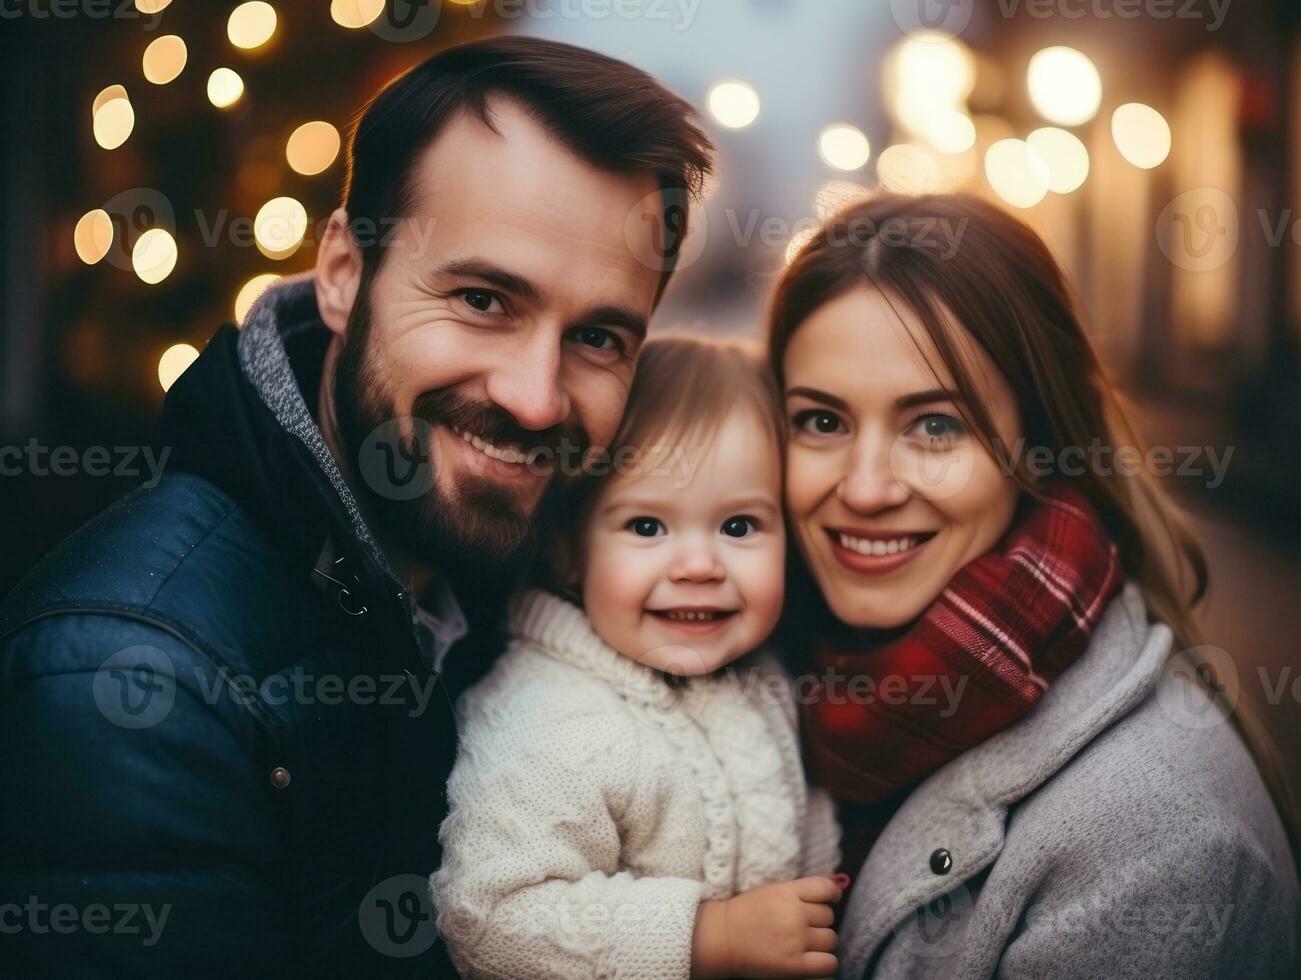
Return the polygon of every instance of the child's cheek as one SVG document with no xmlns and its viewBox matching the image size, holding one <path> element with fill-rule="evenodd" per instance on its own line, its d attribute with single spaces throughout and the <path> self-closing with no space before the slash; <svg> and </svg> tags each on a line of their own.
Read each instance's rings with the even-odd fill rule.
<svg viewBox="0 0 1301 980">
<path fill-rule="evenodd" d="M 765 550 L 761 565 L 756 571 L 752 587 L 754 592 L 753 607 L 760 615 L 756 616 L 756 626 L 763 634 L 755 639 L 756 646 L 762 642 L 775 627 L 781 614 L 785 596 L 785 551 L 783 542 Z"/>
<path fill-rule="evenodd" d="M 636 633 L 644 600 L 637 573 L 637 556 L 634 549 L 621 549 L 616 542 L 606 541 L 589 552 L 585 568 L 583 595 L 585 609 L 594 628 L 609 645 L 622 652 L 636 646 Z"/>
</svg>

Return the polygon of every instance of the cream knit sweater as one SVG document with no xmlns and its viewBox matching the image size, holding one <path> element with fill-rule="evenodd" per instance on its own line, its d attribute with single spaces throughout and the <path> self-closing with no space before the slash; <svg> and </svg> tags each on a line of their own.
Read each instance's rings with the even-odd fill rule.
<svg viewBox="0 0 1301 980">
<path fill-rule="evenodd" d="M 685 688 L 672 689 L 657 673 L 615 652 L 594 633 L 582 609 L 552 595 L 531 591 L 513 601 L 510 617 L 511 644 L 489 675 L 459 699 L 460 749 L 448 787 L 450 811 L 440 830 L 443 864 L 430 880 L 437 920 L 458 969 L 466 978 L 688 978 L 696 908 L 701 900 L 726 898 L 756 886 L 835 870 L 840 836 L 829 797 L 806 790 L 790 688 L 772 658 L 752 654 L 716 677 L 695 679 Z"/>
</svg>

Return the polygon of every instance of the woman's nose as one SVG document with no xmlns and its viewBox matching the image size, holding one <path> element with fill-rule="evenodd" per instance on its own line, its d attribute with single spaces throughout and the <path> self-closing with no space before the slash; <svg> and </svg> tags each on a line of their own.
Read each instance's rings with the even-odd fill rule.
<svg viewBox="0 0 1301 980">
<path fill-rule="evenodd" d="M 907 502 L 911 491 L 895 470 L 892 458 L 892 444 L 889 440 L 865 433 L 858 441 L 848 459 L 848 468 L 837 487 L 837 496 L 846 507 L 858 513 L 869 514 Z"/>
</svg>

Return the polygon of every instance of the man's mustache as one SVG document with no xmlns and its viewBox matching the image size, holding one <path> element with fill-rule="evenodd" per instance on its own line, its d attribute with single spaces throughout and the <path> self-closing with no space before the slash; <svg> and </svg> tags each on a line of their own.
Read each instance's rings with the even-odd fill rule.
<svg viewBox="0 0 1301 980">
<path fill-rule="evenodd" d="M 501 448 L 511 448 L 527 456 L 553 460 L 563 453 L 575 453 L 580 459 L 587 450 L 590 442 L 581 425 L 574 423 L 556 425 L 544 430 L 529 430 L 520 426 L 508 412 L 493 404 L 472 401 L 445 389 L 438 389 L 424 393 L 415 400 L 412 415 L 431 425 L 441 425 L 471 433 Z"/>
</svg>

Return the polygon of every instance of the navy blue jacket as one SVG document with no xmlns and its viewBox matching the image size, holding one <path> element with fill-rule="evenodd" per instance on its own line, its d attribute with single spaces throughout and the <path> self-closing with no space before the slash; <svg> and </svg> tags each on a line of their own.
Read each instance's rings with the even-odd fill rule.
<svg viewBox="0 0 1301 980">
<path fill-rule="evenodd" d="M 226 325 L 168 395 L 161 435 L 173 453 L 158 485 L 134 492 L 65 541 L 10 593 L 0 616 L 0 974 L 90 976 L 454 975 L 434 931 L 425 882 L 439 860 L 437 833 L 456 744 L 450 692 L 481 673 L 497 650 L 500 587 L 467 588 L 471 633 L 448 657 L 467 673 L 456 681 L 432 672 L 414 637 L 411 602 L 375 547 L 317 438 L 306 438 L 326 341 L 307 278 L 267 294 L 243 335 Z"/>
</svg>

